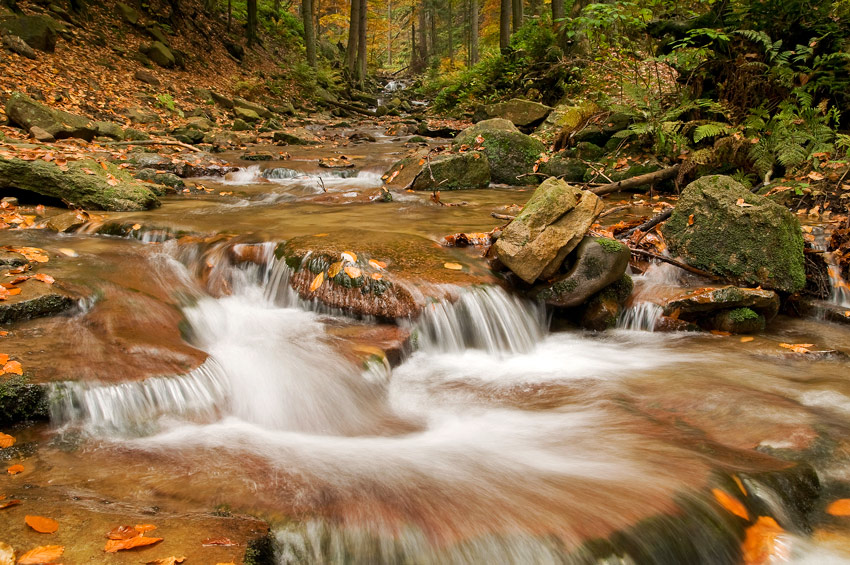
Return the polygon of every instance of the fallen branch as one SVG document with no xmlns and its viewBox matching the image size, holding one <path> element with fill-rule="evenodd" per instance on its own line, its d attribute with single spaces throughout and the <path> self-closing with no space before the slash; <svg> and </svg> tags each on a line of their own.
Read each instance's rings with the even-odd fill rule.
<svg viewBox="0 0 850 565">
<path fill-rule="evenodd" d="M 659 182 L 676 176 L 681 166 L 678 164 L 667 168 L 611 183 L 594 188 L 590 191 L 598 195 L 602 195 L 618 191 L 625 190 Z"/>
<path fill-rule="evenodd" d="M 666 220 L 670 217 L 674 209 L 672 206 L 666 210 L 656 215 L 656 216 L 640 225 L 626 231 L 618 235 L 616 239 L 627 239 L 634 233 L 639 230 L 643 232 L 647 232 L 657 225 Z"/>
<path fill-rule="evenodd" d="M 605 175 L 604 171 L 596 168 L 593 164 L 583 159 L 579 159 L 582 163 L 586 165 L 593 170 L 596 174 L 601 176 L 606 179 L 610 183 L 614 182 L 606 175 Z"/>
<path fill-rule="evenodd" d="M 619 205 L 621 206 L 616 206 L 602 212 L 597 218 L 602 218 L 615 213 L 622 211 L 631 207 L 631 205 Z"/>
<path fill-rule="evenodd" d="M 645 250 L 630 248 L 631 253 L 646 256 L 675 266 L 692 273 L 715 280 L 721 280 L 721 277 L 683 263 Z"/>
<path fill-rule="evenodd" d="M 338 107 L 345 110 L 353 112 L 358 113 L 372 117 L 376 117 L 376 112 L 353 105 L 343 103 L 331 100 L 322 99 L 322 102 Z"/>
<path fill-rule="evenodd" d="M 161 140 L 141 140 L 137 141 L 131 141 L 109 142 L 105 143 L 105 145 L 140 145 L 144 146 L 153 145 L 176 146 L 184 148 L 196 152 L 204 152 L 203 150 L 188 144 L 179 141 Z"/>
<path fill-rule="evenodd" d="M 509 215 L 492 212 L 490 215 L 494 218 L 498 219 L 511 221 L 515 219 L 516 216 Z"/>
</svg>

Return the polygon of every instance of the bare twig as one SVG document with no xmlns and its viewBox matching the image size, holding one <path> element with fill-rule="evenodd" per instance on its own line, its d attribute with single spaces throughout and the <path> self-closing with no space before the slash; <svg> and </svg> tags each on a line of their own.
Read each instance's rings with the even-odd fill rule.
<svg viewBox="0 0 850 565">
<path fill-rule="evenodd" d="M 676 260 L 647 251 L 640 249 L 630 248 L 631 253 L 648 257 L 670 264 L 692 273 L 715 280 L 719 280 L 722 278 L 713 274 L 691 266 Z"/>
<path fill-rule="evenodd" d="M 196 152 L 203 152 L 203 150 L 188 144 L 179 141 L 163 140 L 141 140 L 137 141 L 131 141 L 109 142 L 105 143 L 105 145 L 114 145 L 119 146 L 128 145 L 135 145 L 146 146 L 153 145 L 178 146 Z"/>
<path fill-rule="evenodd" d="M 491 217 L 498 219 L 511 221 L 515 219 L 516 216 L 509 215 L 492 212 Z"/>
<path fill-rule="evenodd" d="M 605 176 L 604 172 L 598 169 L 591 163 L 585 160 L 581 159 L 579 159 L 579 160 L 590 168 L 599 175 L 606 179 L 609 183 L 613 183 L 612 179 L 606 175 Z"/>
<path fill-rule="evenodd" d="M 660 170 L 604 185 L 595 188 L 590 191 L 596 194 L 602 195 L 622 190 L 625 190 L 651 184 L 674 177 L 682 166 L 678 164 Z"/>
<path fill-rule="evenodd" d="M 629 208 L 632 206 L 630 205 L 619 205 L 621 206 L 616 206 L 602 212 L 598 217 L 602 218 Z"/>
<path fill-rule="evenodd" d="M 647 232 L 657 225 L 666 220 L 670 217 L 674 209 L 672 206 L 666 210 L 658 214 L 654 217 L 646 222 L 640 225 L 626 231 L 617 236 L 617 239 L 627 239 L 634 233 L 639 230 L 643 232 Z"/>
</svg>

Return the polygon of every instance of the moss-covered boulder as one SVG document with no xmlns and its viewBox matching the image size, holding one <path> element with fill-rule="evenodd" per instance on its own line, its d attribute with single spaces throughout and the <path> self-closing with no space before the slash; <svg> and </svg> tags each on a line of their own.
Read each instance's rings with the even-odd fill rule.
<svg viewBox="0 0 850 565">
<path fill-rule="evenodd" d="M 578 246 L 589 227 L 605 206 L 595 194 L 580 189 L 561 180 L 550 177 L 539 186 L 519 214 L 505 228 L 493 248 L 498 259 L 521 279 L 530 284 L 540 277 L 547 278 L 556 273 L 569 253 Z"/>
<path fill-rule="evenodd" d="M 535 133 L 549 142 L 556 135 L 568 136 L 576 131 L 583 126 L 590 117 L 600 110 L 595 104 L 589 102 L 582 104 L 565 103 L 557 105 L 544 121 L 537 129 Z"/>
<path fill-rule="evenodd" d="M 490 171 L 487 156 L 482 152 L 470 152 L 440 155 L 434 158 L 426 159 L 424 164 L 419 164 L 422 160 L 413 163 L 409 166 L 417 168 L 418 172 L 410 185 L 412 190 L 446 190 L 487 188 L 490 182 Z"/>
<path fill-rule="evenodd" d="M 153 61 L 153 62 L 162 67 L 166 68 L 170 68 L 174 66 L 176 61 L 173 53 L 166 45 L 159 41 L 155 41 L 151 44 L 143 47 L 139 50 Z"/>
<path fill-rule="evenodd" d="M 633 282 L 629 274 L 624 274 L 620 279 L 609 285 L 588 299 L 581 311 L 580 324 L 583 328 L 596 331 L 600 331 L 616 327 L 617 322 L 622 312 L 623 307 L 633 290 Z"/>
<path fill-rule="evenodd" d="M 0 188 L 16 188 L 59 199 L 77 206 L 89 209 L 99 209 L 115 211 L 126 211 L 147 209 L 160 205 L 156 195 L 142 183 L 133 178 L 130 174 L 113 164 L 107 163 L 102 164 L 90 159 L 70 162 L 61 168 L 54 163 L 39 160 L 31 161 L 0 158 Z"/>
<path fill-rule="evenodd" d="M 54 52 L 58 34 L 66 30 L 65 25 L 47 15 L 25 15 L 21 16 L 0 18 L 0 35 L 10 35 L 17 36 L 32 48 L 47 52 Z"/>
<path fill-rule="evenodd" d="M 476 116 L 479 121 L 495 118 L 500 118 L 508 120 L 516 126 L 522 128 L 528 128 L 533 127 L 540 123 L 552 112 L 553 108 L 540 103 L 522 99 L 515 98 L 504 102 L 482 106 Z"/>
<path fill-rule="evenodd" d="M 261 105 L 246 100 L 242 98 L 237 97 L 233 99 L 233 109 L 240 108 L 252 111 L 262 118 L 272 118 L 273 114 L 268 109 Z"/>
<path fill-rule="evenodd" d="M 492 182 L 513 185 L 526 185 L 535 183 L 533 176 L 527 177 L 521 176 L 532 172 L 535 163 L 546 150 L 542 142 L 522 133 L 508 120 L 497 118 L 483 121 L 462 131 L 454 141 L 454 147 L 467 146 L 483 150 L 489 161 Z"/>
<path fill-rule="evenodd" d="M 575 250 L 564 262 L 569 266 L 567 273 L 555 277 L 552 281 L 538 286 L 531 292 L 531 296 L 537 300 L 552 306 L 568 308 L 581 305 L 593 295 L 622 278 L 628 266 L 630 255 L 628 247 L 612 239 L 588 236 L 584 238 Z"/>
<path fill-rule="evenodd" d="M 25 421 L 44 420 L 50 416 L 45 387 L 32 383 L 26 375 L 7 374 L 0 377 L 0 425 L 7 425 Z"/>
<path fill-rule="evenodd" d="M 69 137 L 80 138 L 90 141 L 98 134 L 98 128 L 96 124 L 87 118 L 51 108 L 34 100 L 25 94 L 18 92 L 14 92 L 7 101 L 5 109 L 8 119 L 13 123 L 29 131 L 34 127 L 40 128 L 56 139 L 71 138 Z"/>
<path fill-rule="evenodd" d="M 672 215 L 663 228 L 671 252 L 681 257 L 690 265 L 717 274 L 736 284 L 751 285 L 791 293 L 804 289 L 806 282 L 801 228 L 798 219 L 786 209 L 763 197 L 752 194 L 731 177 L 716 175 L 704 177 L 693 182 L 685 189 Z"/>
<path fill-rule="evenodd" d="M 539 168 L 539 172 L 548 176 L 556 177 L 564 180 L 567 182 L 582 182 L 588 167 L 581 159 L 569 157 L 562 154 L 556 154 L 550 158 L 547 162 L 541 164 Z"/>
</svg>

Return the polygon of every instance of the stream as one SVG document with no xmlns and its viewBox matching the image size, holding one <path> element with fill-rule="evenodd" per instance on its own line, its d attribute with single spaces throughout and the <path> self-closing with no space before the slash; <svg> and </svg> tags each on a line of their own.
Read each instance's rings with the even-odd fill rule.
<svg viewBox="0 0 850 565">
<path fill-rule="evenodd" d="M 15 323 L 3 350 L 20 352 L 24 366 L 50 387 L 50 422 L 14 430 L 21 448 L 12 458 L 29 469 L 22 477 L 0 478 L 0 493 L 31 501 L 76 533 L 107 525 L 89 513 L 120 512 L 177 517 L 217 513 L 253 515 L 270 524 L 276 563 L 819 563 L 850 563 L 850 519 L 826 513 L 829 502 L 850 496 L 850 327 L 812 318 L 779 317 L 751 341 L 705 333 L 650 331 L 659 312 L 651 297 L 704 282 L 660 263 L 635 276 L 636 291 L 617 329 L 596 333 L 564 328 L 544 309 L 509 292 L 480 259 L 481 249 L 441 247 L 438 240 L 451 233 L 488 231 L 502 223 L 489 215 L 507 205 L 524 203 L 532 191 L 505 187 L 442 194 L 442 201 L 466 205 L 442 207 L 429 202 L 429 193 L 403 193 L 388 203 L 368 201 L 381 185 L 380 175 L 404 150 L 399 141 L 379 135 L 377 143 L 346 147 L 357 168 L 343 171 L 319 170 L 315 160 L 329 149 L 299 148 L 290 160 L 250 165 L 224 179 L 200 179 L 208 194 L 165 197 L 161 209 L 132 213 L 105 213 L 72 235 L 33 230 L 4 233 L 7 245 L 40 247 L 50 252 L 49 273 L 87 296 L 66 315 Z M 423 306 L 421 316 L 398 320 L 353 316 L 300 297 L 291 287 L 292 267 L 274 254 L 278 243 L 298 239 L 384 261 Z M 757 562 L 741 545 L 760 515 L 781 524 L 779 550 Z M 104 538 L 99 530 L 66 543 L 66 563 L 98 562 Z M 167 554 L 167 527 L 162 549 L 104 562 L 134 563 Z M 746 506 L 746 520 L 720 504 L 714 488 Z M 0 541 L 34 544 L 34 533 L 10 528 Z M 779 343 L 813 343 L 813 355 L 794 354 Z M 398 343 L 396 359 L 382 352 L 385 343 Z M 651 215 L 651 207 L 638 205 L 628 213 Z M 448 261 L 464 265 L 460 272 L 443 268 Z"/>
</svg>

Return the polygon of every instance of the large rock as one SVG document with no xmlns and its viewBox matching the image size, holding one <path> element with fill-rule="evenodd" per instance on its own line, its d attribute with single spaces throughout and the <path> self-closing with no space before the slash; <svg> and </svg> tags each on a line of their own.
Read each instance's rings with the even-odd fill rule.
<svg viewBox="0 0 850 565">
<path fill-rule="evenodd" d="M 148 209 L 159 205 L 158 199 L 144 184 L 134 179 L 126 172 L 107 162 L 105 170 L 100 163 L 89 159 L 69 162 L 64 170 L 52 162 L 0 158 L 0 188 L 16 188 L 59 199 L 81 207 L 116 211 Z"/>
<path fill-rule="evenodd" d="M 28 16 L 9 17 L 0 19 L 0 35 L 13 35 L 19 37 L 31 47 L 38 50 L 49 52 L 54 52 L 58 33 L 65 30 L 65 25 L 46 15 L 26 15 Z"/>
<path fill-rule="evenodd" d="M 549 178 L 538 187 L 523 209 L 504 230 L 494 246 L 498 259 L 525 282 L 532 283 L 544 273 L 555 274 L 568 254 L 579 244 L 587 230 L 605 206 L 600 198 L 589 191 L 585 191 L 554 178 Z"/>
<path fill-rule="evenodd" d="M 754 285 L 789 293 L 803 289 L 806 283 L 802 234 L 799 222 L 787 209 L 763 197 L 752 194 L 729 176 L 705 176 L 693 182 L 685 189 L 671 217 L 662 228 L 671 252 L 685 259 L 688 264 L 724 277 L 735 284 Z"/>
<path fill-rule="evenodd" d="M 412 190 L 442 190 L 465 189 L 487 188 L 490 182 L 490 172 L 488 160 L 485 154 L 480 152 L 466 152 L 462 153 L 441 155 L 429 160 L 419 167 L 420 170 L 410 186 Z"/>
<path fill-rule="evenodd" d="M 587 103 L 580 105 L 575 105 L 571 103 L 558 104 L 554 109 L 538 127 L 535 133 L 548 141 L 558 134 L 568 136 L 576 131 L 584 125 L 590 117 L 600 110 L 594 103 Z"/>
<path fill-rule="evenodd" d="M 175 59 L 174 55 L 168 47 L 159 41 L 155 41 L 148 46 L 140 48 L 140 50 L 155 63 L 160 66 L 165 68 L 169 68 L 175 66 Z"/>
<path fill-rule="evenodd" d="M 241 119 L 246 122 L 252 123 L 260 121 L 260 116 L 253 110 L 247 108 L 239 107 L 234 107 L 233 110 L 234 114 L 237 119 Z"/>
<path fill-rule="evenodd" d="M 4 46 L 14 53 L 33 60 L 38 59 L 34 49 L 19 37 L 10 34 L 2 36 L 2 42 Z"/>
<path fill-rule="evenodd" d="M 462 131 L 455 140 L 454 147 L 465 145 L 476 148 L 481 147 L 487 156 L 489 161 L 492 181 L 512 185 L 524 185 L 534 183 L 533 177 L 517 178 L 533 171 L 534 164 L 546 149 L 543 143 L 520 132 L 509 120 L 495 118 L 490 120 L 486 120 Z"/>
<path fill-rule="evenodd" d="M 569 157 L 561 154 L 556 154 L 547 161 L 539 166 L 539 172 L 548 176 L 554 176 L 569 182 L 581 183 L 589 167 L 581 159 Z"/>
<path fill-rule="evenodd" d="M 58 283 L 50 285 L 31 279 L 16 285 L 21 291 L 18 295 L 11 296 L 0 302 L 0 323 L 8 323 L 28 319 L 52 315 L 72 307 L 76 301 L 74 296 L 60 287 Z"/>
<path fill-rule="evenodd" d="M 582 304 L 595 294 L 623 277 L 628 266 L 630 255 L 628 247 L 612 239 L 591 237 L 585 237 L 575 250 L 567 259 L 565 264 L 571 264 L 566 274 L 557 277 L 551 282 L 536 287 L 532 294 L 534 298 L 549 305 L 559 307 L 574 307 Z"/>
<path fill-rule="evenodd" d="M 111 138 L 120 141 L 124 139 L 125 133 L 121 126 L 113 122 L 105 121 L 93 122 L 97 130 L 97 135 Z"/>
<path fill-rule="evenodd" d="M 140 17 L 139 13 L 135 9 L 124 3 L 119 2 L 116 6 L 121 16 L 124 20 L 132 25 L 136 25 L 139 23 Z"/>
<path fill-rule="evenodd" d="M 502 118 L 511 122 L 516 126 L 522 128 L 529 128 L 535 126 L 540 123 L 552 112 L 553 108 L 539 103 L 527 100 L 514 98 L 509 101 L 493 104 L 483 106 L 479 116 L 481 120 L 496 118 Z"/>
<path fill-rule="evenodd" d="M 97 133 L 97 126 L 87 118 L 62 111 L 52 109 L 19 92 L 14 92 L 6 103 L 6 115 L 11 122 L 20 126 L 29 131 L 34 127 L 40 128 L 48 133 L 56 139 L 73 137 L 86 139 L 90 141 Z"/>
<path fill-rule="evenodd" d="M 250 102 L 242 98 L 237 97 L 233 99 L 233 105 L 234 109 L 241 108 L 253 111 L 261 118 L 270 118 L 274 116 L 268 109 L 261 105 Z"/>
<path fill-rule="evenodd" d="M 582 309 L 580 323 L 583 328 L 596 331 L 601 331 L 615 327 L 625 304 L 633 290 L 633 282 L 629 274 L 624 274 L 620 279 L 609 285 L 588 299 Z"/>
</svg>

